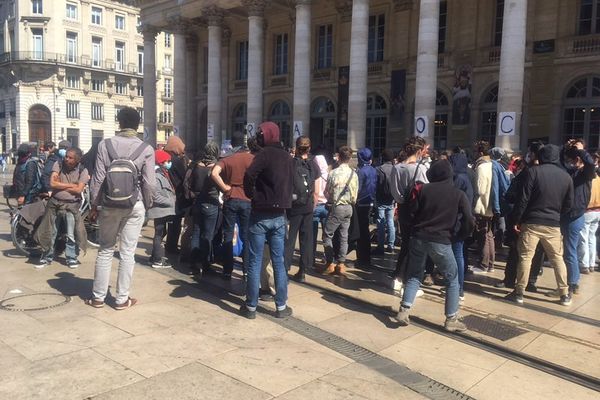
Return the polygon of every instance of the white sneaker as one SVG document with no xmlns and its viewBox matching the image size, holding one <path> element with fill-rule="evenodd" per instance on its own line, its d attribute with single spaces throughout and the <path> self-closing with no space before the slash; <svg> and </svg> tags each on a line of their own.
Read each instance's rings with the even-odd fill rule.
<svg viewBox="0 0 600 400">
<path fill-rule="evenodd" d="M 34 265 L 34 268 L 37 269 L 42 269 L 50 265 L 50 261 L 49 261 L 45 259 L 41 259 L 38 264 Z"/>
<path fill-rule="evenodd" d="M 424 291 L 422 289 L 418 289 L 416 293 L 416 298 L 422 297 L 424 295 Z"/>
</svg>

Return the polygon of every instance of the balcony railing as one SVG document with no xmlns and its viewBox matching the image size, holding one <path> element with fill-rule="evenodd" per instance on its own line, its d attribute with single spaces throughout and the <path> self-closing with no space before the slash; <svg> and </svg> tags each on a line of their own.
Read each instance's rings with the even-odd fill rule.
<svg viewBox="0 0 600 400">
<path fill-rule="evenodd" d="M 312 77 L 313 81 L 327 81 L 332 80 L 332 76 L 334 71 L 333 68 L 329 68 L 325 69 L 317 69 L 313 70 Z"/>
<path fill-rule="evenodd" d="M 130 74 L 138 74 L 137 65 L 133 64 L 127 64 L 119 63 L 109 60 L 93 60 L 88 56 L 80 56 L 76 57 L 61 53 L 41 52 L 31 51 L 33 52 L 7 52 L 0 54 L 0 64 L 21 61 L 26 61 L 80 66 L 104 70 L 113 71 Z"/>
<path fill-rule="evenodd" d="M 600 53 L 600 35 L 596 35 L 587 37 L 583 36 L 579 36 L 572 39 L 571 49 L 570 49 L 573 54 L 579 54 L 584 55 L 595 53 Z"/>
</svg>

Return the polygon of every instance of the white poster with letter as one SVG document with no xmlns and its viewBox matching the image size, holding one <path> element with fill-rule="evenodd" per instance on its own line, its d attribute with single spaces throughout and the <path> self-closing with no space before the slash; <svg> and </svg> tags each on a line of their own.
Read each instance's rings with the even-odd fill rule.
<svg viewBox="0 0 600 400">
<path fill-rule="evenodd" d="M 254 123 L 247 123 L 246 128 L 246 132 L 248 137 L 254 137 L 256 133 L 256 128 Z"/>
<path fill-rule="evenodd" d="M 214 139 L 214 124 L 212 123 L 208 123 L 207 126 L 207 140 L 209 140 L 209 141 Z"/>
<path fill-rule="evenodd" d="M 498 118 L 498 133 L 497 131 L 498 136 L 512 136 L 516 135 L 516 112 L 500 112 Z"/>
<path fill-rule="evenodd" d="M 415 135 L 423 138 L 428 137 L 429 133 L 428 120 L 427 116 L 419 116 L 415 117 Z"/>
<path fill-rule="evenodd" d="M 294 125 L 293 134 L 294 140 L 295 140 L 303 134 L 303 125 L 302 121 L 294 121 Z"/>
</svg>

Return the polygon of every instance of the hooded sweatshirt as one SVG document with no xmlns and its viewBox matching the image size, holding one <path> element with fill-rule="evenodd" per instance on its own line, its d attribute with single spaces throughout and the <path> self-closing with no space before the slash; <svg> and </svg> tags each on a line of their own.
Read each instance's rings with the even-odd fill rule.
<svg viewBox="0 0 600 400">
<path fill-rule="evenodd" d="M 546 145 L 539 152 L 540 165 L 534 166 L 521 173 L 525 175 L 516 204 L 510 216 L 510 220 L 517 224 L 536 224 L 554 227 L 560 227 L 561 215 L 565 215 L 570 212 L 573 202 L 573 182 L 571 178 L 560 166 L 560 148 L 554 145 Z"/>
<path fill-rule="evenodd" d="M 574 170 L 571 174 L 573 180 L 574 190 L 574 198 L 572 207 L 568 215 L 568 220 L 574 220 L 582 216 L 585 212 L 590 202 L 592 185 L 592 181 L 596 175 L 595 164 L 594 160 L 588 152 L 584 150 L 579 150 L 578 155 L 584 163 L 584 168 Z"/>
<path fill-rule="evenodd" d="M 468 161 L 467 157 L 463 154 L 452 154 L 449 159 L 449 160 L 454 172 L 454 184 L 456 188 L 464 192 L 471 207 L 474 201 L 474 191 L 471 179 L 468 174 Z"/>
<path fill-rule="evenodd" d="M 279 127 L 274 122 L 265 122 L 260 125 L 264 139 L 264 147 L 254 158 L 244 177 L 244 189 L 246 196 L 252 200 L 252 208 L 253 212 L 257 211 L 275 214 L 283 214 L 285 210 L 291 208 L 292 203 L 293 183 L 291 178 L 294 172 L 293 167 L 293 159 L 283 148 L 280 143 Z"/>
<path fill-rule="evenodd" d="M 187 167 L 188 161 L 185 156 L 185 145 L 181 138 L 174 136 L 170 136 L 163 150 L 167 152 L 171 155 L 172 166 L 169 172 L 176 193 L 177 201 L 176 208 L 178 212 L 190 205 L 189 201 L 185 197 L 183 183 Z"/>
<path fill-rule="evenodd" d="M 465 194 L 455 187 L 453 180 L 454 173 L 450 164 L 447 160 L 441 160 L 432 164 L 427 173 L 428 183 L 423 186 L 413 205 L 415 211 L 412 227 L 412 235 L 421 240 L 444 244 L 450 244 L 454 241 L 461 241 L 469 235 L 473 228 L 473 221 L 470 204 Z M 456 230 L 457 223 L 460 224 L 460 230 Z"/>
<path fill-rule="evenodd" d="M 375 202 L 377 183 L 377 173 L 374 167 L 371 166 L 370 162 L 372 158 L 372 151 L 368 148 L 363 148 L 359 150 L 357 155 L 358 159 L 358 168 L 357 173 L 359 181 L 359 186 L 357 206 L 369 206 Z"/>
</svg>

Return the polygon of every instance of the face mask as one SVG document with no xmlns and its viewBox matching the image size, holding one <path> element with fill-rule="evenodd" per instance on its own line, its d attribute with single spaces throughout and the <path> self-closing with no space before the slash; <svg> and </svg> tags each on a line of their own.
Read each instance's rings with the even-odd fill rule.
<svg viewBox="0 0 600 400">
<path fill-rule="evenodd" d="M 164 168 L 168 170 L 170 170 L 172 166 L 172 162 L 171 161 L 167 161 L 169 162 L 164 163 Z"/>
<path fill-rule="evenodd" d="M 525 157 L 525 161 L 527 164 L 531 164 L 531 162 L 532 162 L 530 153 L 527 153 Z"/>
<path fill-rule="evenodd" d="M 67 153 L 66 149 L 59 149 L 58 152 L 59 157 L 64 158 L 66 155 L 66 151 Z"/>
</svg>

